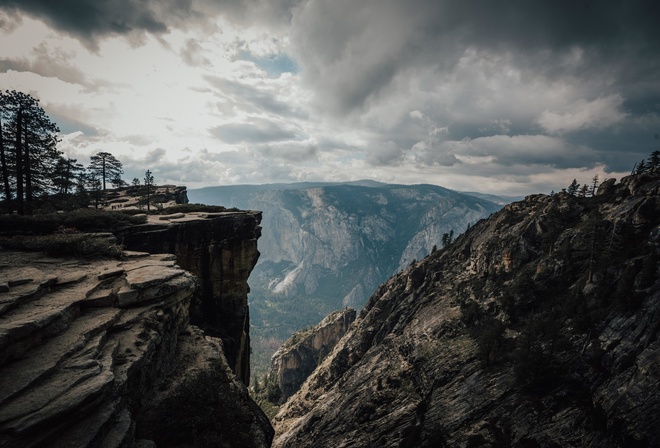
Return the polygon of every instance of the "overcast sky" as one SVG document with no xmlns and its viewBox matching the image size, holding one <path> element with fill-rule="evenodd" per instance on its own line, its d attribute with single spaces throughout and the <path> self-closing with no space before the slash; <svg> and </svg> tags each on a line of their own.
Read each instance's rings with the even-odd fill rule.
<svg viewBox="0 0 660 448">
<path fill-rule="evenodd" d="M 108 150 L 124 163 L 126 181 L 152 170 L 158 184 L 183 184 L 191 188 L 214 185 L 303 181 L 339 181 L 367 179 L 393 183 L 431 183 L 455 189 L 518 195 L 562 189 L 574 178 L 585 184 L 597 173 L 603 178 L 627 175 L 635 163 L 660 147 L 660 11 L 658 0 L 501 0 L 37 0 L 0 0 L 0 87 L 33 94 L 62 131 L 60 150 L 86 165 L 91 154 Z"/>
</svg>

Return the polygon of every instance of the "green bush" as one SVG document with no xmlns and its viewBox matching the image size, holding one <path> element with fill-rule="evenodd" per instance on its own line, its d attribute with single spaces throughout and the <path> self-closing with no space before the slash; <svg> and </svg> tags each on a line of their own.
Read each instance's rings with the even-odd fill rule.
<svg viewBox="0 0 660 448">
<path fill-rule="evenodd" d="M 72 231 L 85 231 L 90 232 L 111 231 L 124 226 L 146 223 L 146 218 L 133 216 L 124 213 L 110 212 L 93 209 L 80 209 L 71 212 L 24 216 L 18 215 L 0 215 L 0 231 L 4 233 L 17 234 L 47 234 L 54 233 L 63 228 Z"/>
<path fill-rule="evenodd" d="M 0 237 L 0 247 L 7 249 L 44 252 L 52 256 L 56 256 L 84 258 L 102 257 L 121 258 L 124 249 L 113 241 L 87 234 L 55 234 L 53 235 L 41 235 L 33 236 L 19 235 L 12 237 Z"/>
</svg>

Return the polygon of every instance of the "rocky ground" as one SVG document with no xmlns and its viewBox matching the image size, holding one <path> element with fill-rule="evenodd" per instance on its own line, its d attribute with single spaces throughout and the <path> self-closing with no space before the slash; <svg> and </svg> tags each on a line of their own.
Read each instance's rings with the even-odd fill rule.
<svg viewBox="0 0 660 448">
<path fill-rule="evenodd" d="M 604 182 L 595 198 L 578 198 L 564 193 L 532 196 L 508 206 L 488 219 L 481 221 L 451 245 L 415 264 L 380 287 L 341 341 L 275 417 L 276 447 L 414 447 L 568 447 L 660 447 L 660 331 L 660 283 L 658 279 L 658 257 L 660 250 L 660 178 L 642 175 Z"/>
<path fill-rule="evenodd" d="M 35 252 L 0 251 L 0 447 L 166 447 L 170 446 L 231 447 L 239 446 L 264 448 L 270 445 L 273 428 L 246 392 L 244 345 L 250 346 L 243 329 L 247 324 L 247 277 L 256 260 L 257 222 L 252 214 L 232 213 L 217 216 L 195 214 L 152 217 L 130 236 L 171 248 L 173 253 L 151 254 L 147 252 L 125 251 L 121 259 L 90 259 L 58 258 Z M 190 324 L 191 304 L 206 291 L 216 306 L 238 311 L 236 315 L 223 317 L 237 320 L 236 333 L 225 333 L 226 339 L 244 341 L 233 348 L 234 363 L 227 360 L 227 343 Z M 220 258 L 202 257 L 214 266 L 195 264 L 194 268 L 203 271 L 201 277 L 179 267 L 189 261 L 185 249 L 195 254 L 208 249 Z M 108 234 L 96 234 L 89 238 L 115 238 Z M 158 238 L 179 235 L 171 240 Z M 217 286 L 209 293 L 209 283 Z M 180 246 L 169 246 L 176 239 Z"/>
</svg>

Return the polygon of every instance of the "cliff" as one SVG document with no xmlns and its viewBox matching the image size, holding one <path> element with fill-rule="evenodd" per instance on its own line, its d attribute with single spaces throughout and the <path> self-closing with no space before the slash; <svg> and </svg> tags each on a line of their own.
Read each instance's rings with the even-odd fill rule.
<svg viewBox="0 0 660 448">
<path fill-rule="evenodd" d="M 500 205 L 433 185 L 395 185 L 364 181 L 344 184 L 334 183 L 306 183 L 212 187 L 188 192 L 191 201 L 264 211 L 263 234 L 259 241 L 260 259 L 250 278 L 253 355 L 253 369 L 261 374 L 268 370 L 271 357 L 277 349 L 294 331 L 317 323 L 334 310 L 351 307 L 359 310 L 375 290 L 393 274 L 429 254 L 434 246 L 441 247 L 443 234 L 453 231 L 458 235 L 470 224 L 500 209 Z"/>
<path fill-rule="evenodd" d="M 245 384 L 249 384 L 250 364 L 249 316 L 247 295 L 249 291 L 247 280 L 258 259 L 257 240 L 260 236 L 261 212 L 231 212 L 167 215 L 150 217 L 148 224 L 129 227 L 116 232 L 119 242 L 129 249 L 153 253 L 174 253 L 178 265 L 195 275 L 199 279 L 200 290 L 193 298 L 190 312 L 191 322 L 201 328 L 209 335 L 218 337 L 222 340 L 225 354 L 232 369 Z"/>
<path fill-rule="evenodd" d="M 660 395 L 657 388 L 660 383 L 660 283 L 658 279 L 658 258 L 660 246 L 660 179 L 643 175 L 604 182 L 595 198 L 578 198 L 564 194 L 530 196 L 481 221 L 450 245 L 393 277 L 377 290 L 342 340 L 276 416 L 276 447 L 347 446 L 355 447 L 451 447 L 509 446 L 660 447 Z"/>
<path fill-rule="evenodd" d="M 205 335 L 198 329 L 189 325 L 189 307 L 198 284 L 195 277 L 177 266 L 174 256 L 129 252 L 123 261 L 111 260 L 85 261 L 50 257 L 43 254 L 3 251 L 0 255 L 0 376 L 0 445 L 4 447 L 118 447 L 175 446 L 240 446 L 264 448 L 270 445 L 272 434 L 269 424 L 251 402 L 242 383 L 232 372 L 223 354 L 221 341 Z"/>
<path fill-rule="evenodd" d="M 280 401 L 284 402 L 298 390 L 304 381 L 330 352 L 347 331 L 351 323 L 355 320 L 356 311 L 352 309 L 344 309 L 330 314 L 317 325 L 308 329 L 295 333 L 273 356 L 271 362 L 271 375 L 275 376 L 281 392 Z"/>
</svg>

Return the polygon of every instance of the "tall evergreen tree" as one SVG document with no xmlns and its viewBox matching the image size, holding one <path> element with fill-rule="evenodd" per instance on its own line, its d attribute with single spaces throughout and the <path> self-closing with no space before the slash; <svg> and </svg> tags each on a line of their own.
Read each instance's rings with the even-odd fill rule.
<svg viewBox="0 0 660 448">
<path fill-rule="evenodd" d="M 568 194 L 572 195 L 576 195 L 578 193 L 580 186 L 580 185 L 575 178 L 572 182 L 567 189 Z"/>
<path fill-rule="evenodd" d="M 599 177 L 597 173 L 592 179 L 592 183 L 589 189 L 589 192 L 592 197 L 595 196 L 598 189 L 599 181 Z"/>
<path fill-rule="evenodd" d="M 76 159 L 60 157 L 55 165 L 53 173 L 53 184 L 57 193 L 67 195 L 72 193 L 77 183 L 77 179 L 81 176 L 84 171 L 84 168 L 82 164 L 78 163 Z"/>
<path fill-rule="evenodd" d="M 12 198 L 12 191 L 10 186 L 9 175 L 10 169 L 8 156 L 5 147 L 5 137 L 3 125 L 3 121 L 5 118 L 3 115 L 4 107 L 2 107 L 2 101 L 4 101 L 4 95 L 0 91 L 0 169 L 2 173 L 3 188 L 3 192 L 6 202 L 7 210 L 11 212 L 11 206 L 10 202 Z"/>
<path fill-rule="evenodd" d="M 0 112 L 2 143 L 0 147 L 0 165 L 3 181 L 3 195 L 8 202 L 12 199 L 12 184 L 16 194 L 16 207 L 19 213 L 31 212 L 34 199 L 38 196 L 49 192 L 52 187 L 52 174 L 53 168 L 61 153 L 56 149 L 58 128 L 45 113 L 38 100 L 27 94 L 15 91 L 0 92 Z"/>
<path fill-rule="evenodd" d="M 638 175 L 646 172 L 647 170 L 647 168 L 645 160 L 641 160 L 638 164 L 636 164 L 633 170 L 633 172 L 632 174 Z"/>
<path fill-rule="evenodd" d="M 151 197 L 153 193 L 153 190 L 155 186 L 154 177 L 149 169 L 145 173 L 144 182 L 144 186 L 146 198 L 147 212 L 150 213 L 150 207 Z"/>
<path fill-rule="evenodd" d="M 101 181 L 103 191 L 106 192 L 106 181 L 112 181 L 118 178 L 120 179 L 122 174 L 123 174 L 122 163 L 110 153 L 106 152 L 100 152 L 90 158 L 90 164 L 88 168 L 89 171 L 93 176 Z"/>
<path fill-rule="evenodd" d="M 659 170 L 660 170 L 660 151 L 657 150 L 652 152 L 648 160 L 648 166 L 649 172 L 653 173 Z"/>
</svg>

